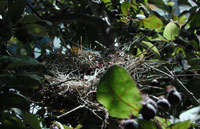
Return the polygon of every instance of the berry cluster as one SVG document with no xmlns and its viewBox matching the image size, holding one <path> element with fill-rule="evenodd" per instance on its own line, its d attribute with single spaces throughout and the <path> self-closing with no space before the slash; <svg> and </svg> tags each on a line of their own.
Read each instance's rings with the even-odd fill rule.
<svg viewBox="0 0 200 129">
<path fill-rule="evenodd" d="M 148 120 L 152 119 L 156 115 L 157 111 L 162 112 L 164 112 L 170 109 L 171 106 L 176 107 L 182 100 L 181 96 L 177 90 L 176 89 L 172 89 L 168 92 L 167 99 L 163 97 L 162 97 L 156 102 L 149 98 L 145 104 L 143 106 L 141 110 L 141 114 L 143 118 L 143 119 Z"/>
<path fill-rule="evenodd" d="M 174 107 L 178 106 L 182 100 L 182 98 L 179 92 L 174 88 L 172 89 L 171 89 L 168 93 L 166 98 L 162 97 L 160 97 L 157 101 L 156 103 L 154 100 L 153 100 L 149 98 L 146 101 L 143 105 L 143 106 L 140 112 L 144 120 L 149 120 L 154 118 L 157 113 L 157 112 L 161 112 L 161 113 L 165 112 L 169 110 L 171 106 Z M 122 126 L 123 124 L 124 129 L 134 129 L 135 127 L 134 120 L 128 119 L 130 120 L 124 120 Z"/>
</svg>

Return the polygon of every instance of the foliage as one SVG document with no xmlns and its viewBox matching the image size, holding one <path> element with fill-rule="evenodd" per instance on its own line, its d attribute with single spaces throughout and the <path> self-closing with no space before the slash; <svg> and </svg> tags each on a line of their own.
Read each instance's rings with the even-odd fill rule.
<svg viewBox="0 0 200 129">
<path fill-rule="evenodd" d="M 44 76 L 39 72 L 33 72 L 29 69 L 43 68 L 43 58 L 50 53 L 56 51 L 56 47 L 52 43 L 56 37 L 60 39 L 62 52 L 68 52 L 68 46 L 76 48 L 81 46 L 93 50 L 97 51 L 106 56 L 113 53 L 109 50 L 122 50 L 135 58 L 139 57 L 144 61 L 155 61 L 168 62 L 167 65 L 161 65 L 157 68 L 166 73 L 167 73 L 166 67 L 172 71 L 180 80 L 196 97 L 200 97 L 198 93 L 199 77 L 194 75 L 199 75 L 200 63 L 199 43 L 200 27 L 200 2 L 197 0 L 193 0 L 193 6 L 190 2 L 183 0 L 178 0 L 179 6 L 186 5 L 191 8 L 182 12 L 178 15 L 174 14 L 173 3 L 169 0 L 134 0 L 130 1 L 114 0 L 39 0 L 0 0 L 0 83 L 0 98 L 1 102 L 0 109 L 0 127 L 5 128 L 20 128 L 18 129 L 32 128 L 36 129 L 45 128 L 45 122 L 44 117 L 30 112 L 30 108 L 33 103 L 31 99 L 33 92 L 38 92 L 44 83 Z M 97 100 L 108 109 L 110 117 L 124 118 L 128 118 L 131 113 L 136 117 L 138 117 L 140 106 L 137 105 L 141 99 L 140 89 L 136 85 L 129 74 L 121 67 L 117 66 L 113 66 L 103 75 L 98 86 L 97 95 Z M 181 108 L 179 112 L 182 112 L 180 116 L 180 121 L 166 126 L 166 128 L 189 128 L 190 124 L 199 121 L 193 118 L 199 118 L 199 110 L 196 104 L 185 98 L 184 99 L 193 103 L 189 106 L 195 107 L 191 112 L 186 110 L 188 106 Z M 157 86 L 165 89 L 167 85 L 174 84 L 179 91 L 184 95 L 188 95 L 185 90 L 179 89 L 176 79 L 168 81 L 163 81 L 162 78 L 155 78 L 162 82 Z M 147 121 L 137 118 L 139 125 L 143 128 L 151 127 L 155 129 L 158 124 L 153 121 Z M 190 114 L 189 121 L 182 119 L 185 114 Z M 150 73 L 149 77 L 150 79 L 154 76 Z M 150 84 L 151 82 L 147 81 L 143 84 Z M 70 128 L 64 124 L 64 128 Z M 6 86 L 1 82 L 6 82 Z M 164 116 L 159 116 L 160 119 Z M 156 73 L 159 77 L 161 75 Z"/>
</svg>

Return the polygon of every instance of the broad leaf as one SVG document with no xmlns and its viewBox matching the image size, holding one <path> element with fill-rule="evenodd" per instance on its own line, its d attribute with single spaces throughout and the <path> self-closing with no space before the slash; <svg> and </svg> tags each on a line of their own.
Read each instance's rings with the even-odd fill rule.
<svg viewBox="0 0 200 129">
<path fill-rule="evenodd" d="M 42 79 L 42 77 L 38 75 L 33 73 L 23 72 L 21 73 L 6 73 L 0 74 L 0 78 L 3 78 L 9 80 L 9 82 L 13 84 L 13 85 L 17 84 L 16 86 L 20 85 L 21 86 L 28 87 L 26 88 L 38 89 L 40 86 L 42 82 L 43 77 Z"/>
<path fill-rule="evenodd" d="M 28 23 L 33 23 L 41 20 L 36 16 L 34 15 L 25 15 L 24 17 L 20 19 L 21 22 Z"/>
<path fill-rule="evenodd" d="M 110 1 L 112 0 L 102 0 L 105 4 L 108 3 L 112 2 Z"/>
<path fill-rule="evenodd" d="M 167 128 L 168 129 L 189 129 L 189 128 L 191 125 L 190 121 L 183 121 L 185 122 L 180 122 L 173 125 Z"/>
<path fill-rule="evenodd" d="M 149 0 L 147 1 L 151 4 L 154 4 L 155 6 L 168 12 L 170 11 L 170 10 L 169 6 L 166 5 L 163 0 Z"/>
<path fill-rule="evenodd" d="M 146 41 L 143 41 L 142 40 L 141 45 L 145 47 L 151 51 L 155 54 L 160 57 L 160 55 L 159 50 L 155 47 L 157 46 L 155 46 L 150 42 Z"/>
<path fill-rule="evenodd" d="M 36 65 L 40 64 L 37 60 L 31 57 L 25 56 L 15 56 L 17 57 L 11 56 L 0 56 L 0 62 L 4 64 L 8 64 L 4 67 L 7 69 L 19 67 L 32 65 Z"/>
<path fill-rule="evenodd" d="M 169 23 L 168 23 L 164 30 L 163 35 L 167 40 L 173 40 L 171 41 L 175 40 L 175 37 L 179 35 L 179 28 L 175 23 L 171 22 Z"/>
<path fill-rule="evenodd" d="M 190 120 L 191 123 L 196 122 L 198 120 L 200 120 L 200 106 L 196 107 L 195 107 L 186 111 L 182 113 L 181 113 L 179 117 L 181 121 L 185 121 Z"/>
<path fill-rule="evenodd" d="M 30 105 L 30 103 L 28 99 L 24 96 L 20 94 L 12 93 L 2 93 L 4 94 L 0 94 L 0 101 L 1 99 L 0 109 L 5 108 L 5 109 L 14 108 L 18 108 L 24 111 L 29 111 Z"/>
<path fill-rule="evenodd" d="M 152 29 L 156 29 L 154 30 L 159 29 L 163 27 L 163 23 L 162 20 L 161 20 L 157 17 L 154 15 L 149 15 L 149 17 L 143 20 L 144 26 L 144 28 Z"/>
<path fill-rule="evenodd" d="M 121 10 L 124 15 L 128 15 L 129 13 L 130 8 L 131 4 L 129 1 L 125 1 L 127 2 L 123 2 L 121 5 Z"/>
<path fill-rule="evenodd" d="M 157 127 L 154 121 L 149 121 L 151 120 L 146 121 L 148 120 L 139 119 L 138 122 L 140 128 L 143 129 L 157 129 Z"/>
<path fill-rule="evenodd" d="M 138 89 L 136 86 L 135 82 L 132 79 L 128 72 L 123 68 L 119 66 L 113 66 L 108 69 L 108 70 L 103 76 L 100 80 L 97 91 L 97 100 L 107 108 L 110 115 L 110 116 L 120 118 L 128 118 L 131 113 L 132 113 L 135 115 L 137 115 L 139 111 L 140 106 L 142 106 L 138 103 L 141 101 L 141 97 Z"/>
<path fill-rule="evenodd" d="M 38 24 L 29 24 L 25 26 L 32 35 L 39 37 L 45 37 L 46 35 L 46 29 L 40 25 Z"/>
<path fill-rule="evenodd" d="M 28 113 L 26 113 L 22 115 L 22 118 L 24 122 L 25 123 L 32 126 L 33 128 L 34 129 L 41 129 L 39 120 L 37 119 L 36 115 Z"/>
</svg>

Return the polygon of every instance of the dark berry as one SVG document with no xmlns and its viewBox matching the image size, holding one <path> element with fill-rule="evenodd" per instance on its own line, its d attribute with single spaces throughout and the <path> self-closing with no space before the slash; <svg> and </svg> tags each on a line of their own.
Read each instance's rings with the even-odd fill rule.
<svg viewBox="0 0 200 129">
<path fill-rule="evenodd" d="M 123 125 L 123 129 L 137 129 L 138 127 L 136 126 L 138 126 L 135 120 L 131 119 L 129 119 L 124 121 L 123 120 L 122 127 Z"/>
<path fill-rule="evenodd" d="M 177 106 L 182 100 L 181 96 L 177 90 L 172 90 L 170 91 L 169 92 L 167 98 L 169 102 L 172 106 Z"/>
<path fill-rule="evenodd" d="M 165 111 L 169 110 L 170 106 L 170 105 L 167 99 L 163 98 L 160 98 L 157 102 L 158 109 L 161 111 Z"/>
<path fill-rule="evenodd" d="M 143 119 L 148 120 L 152 119 L 153 117 L 154 119 L 154 115 L 155 116 L 157 111 L 154 106 L 148 103 L 144 105 L 143 106 L 141 110 L 141 112 Z"/>
<path fill-rule="evenodd" d="M 150 98 L 149 97 L 146 101 L 146 103 L 153 105 L 156 110 L 157 110 L 157 105 L 155 101 Z"/>
</svg>

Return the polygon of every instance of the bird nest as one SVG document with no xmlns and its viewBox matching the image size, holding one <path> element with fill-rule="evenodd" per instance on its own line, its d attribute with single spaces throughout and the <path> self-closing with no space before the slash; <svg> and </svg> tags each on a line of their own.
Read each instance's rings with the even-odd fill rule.
<svg viewBox="0 0 200 129">
<path fill-rule="evenodd" d="M 152 80 L 152 77 L 149 78 L 148 75 L 153 70 L 150 66 L 154 67 L 158 67 L 164 63 L 158 62 L 150 62 L 145 60 L 144 56 L 140 56 L 134 57 L 129 55 L 122 51 L 118 51 L 111 54 L 102 57 L 99 53 L 85 50 L 78 53 L 71 53 L 65 54 L 59 53 L 53 53 L 46 57 L 46 64 L 45 66 L 48 72 L 45 76 L 45 83 L 43 87 L 39 92 L 37 99 L 40 103 L 41 107 L 45 107 L 47 114 L 48 118 L 51 118 L 51 120 L 57 120 L 63 123 L 69 123 L 73 126 L 80 124 L 89 128 L 89 126 L 96 126 L 90 128 L 106 128 L 109 122 L 109 115 L 106 109 L 102 105 L 97 102 L 96 98 L 96 94 L 97 86 L 99 82 L 100 78 L 110 66 L 117 65 L 124 67 L 130 74 L 140 89 L 148 88 L 142 83 L 148 80 Z"/>
</svg>

